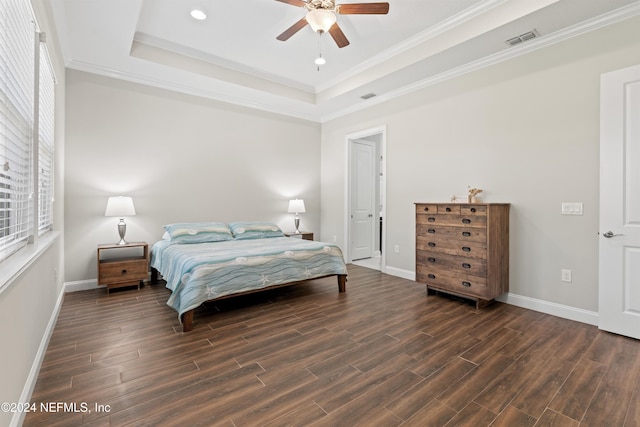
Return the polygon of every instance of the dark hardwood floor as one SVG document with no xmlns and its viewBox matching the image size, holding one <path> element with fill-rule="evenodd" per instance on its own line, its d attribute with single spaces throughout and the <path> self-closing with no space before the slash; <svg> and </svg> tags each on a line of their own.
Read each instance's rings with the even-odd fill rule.
<svg viewBox="0 0 640 427">
<path fill-rule="evenodd" d="M 165 304 L 169 294 L 162 283 L 115 291 L 109 297 L 103 289 L 67 294 L 31 400 L 37 404 L 59 402 L 77 406 L 56 406 L 58 412 L 37 411 L 26 416 L 24 426 L 158 426 L 253 426 L 311 425 L 316 426 L 636 426 L 640 425 L 640 342 L 600 331 L 595 327 L 499 303 L 477 310 L 468 302 L 435 295 L 427 296 L 423 285 L 350 264 L 347 292 L 339 295 L 335 278 L 321 279 L 304 284 L 218 302 L 196 311 L 193 331 L 183 335 L 175 312 Z"/>
</svg>

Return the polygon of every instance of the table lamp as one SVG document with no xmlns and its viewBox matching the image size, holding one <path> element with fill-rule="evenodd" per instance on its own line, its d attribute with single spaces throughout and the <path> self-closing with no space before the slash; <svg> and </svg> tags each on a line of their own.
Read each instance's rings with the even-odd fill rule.
<svg viewBox="0 0 640 427">
<path fill-rule="evenodd" d="M 109 197 L 105 212 L 105 216 L 111 216 L 120 217 L 120 220 L 118 224 L 118 231 L 120 239 L 119 245 L 124 245 L 127 243 L 124 239 L 126 231 L 126 224 L 124 221 L 124 216 L 135 216 L 136 214 L 132 197 L 124 196 L 117 196 L 113 197 Z"/>
<path fill-rule="evenodd" d="M 304 202 L 302 199 L 293 199 L 295 200 L 290 200 L 288 210 L 289 213 L 295 213 L 295 217 L 294 221 L 296 230 L 295 229 L 295 233 L 300 234 L 299 227 L 300 219 L 298 214 L 306 212 Z"/>
</svg>

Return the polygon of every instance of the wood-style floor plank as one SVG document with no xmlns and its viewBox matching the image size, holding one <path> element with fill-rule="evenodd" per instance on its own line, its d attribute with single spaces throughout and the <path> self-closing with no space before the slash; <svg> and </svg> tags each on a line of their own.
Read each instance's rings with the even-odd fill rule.
<svg viewBox="0 0 640 427">
<path fill-rule="evenodd" d="M 183 334 L 176 313 L 165 304 L 170 294 L 162 282 L 145 285 L 142 289 L 92 290 L 67 294 L 40 371 L 31 402 L 86 403 L 90 411 L 37 411 L 26 415 L 24 426 L 197 426 L 449 426 L 638 426 L 640 422 L 640 341 L 603 332 L 591 326 L 500 303 L 478 310 L 468 301 L 441 295 L 427 295 L 424 285 L 350 264 L 346 294 L 337 293 L 334 277 L 207 304 L 196 310 L 193 331 Z"/>
</svg>

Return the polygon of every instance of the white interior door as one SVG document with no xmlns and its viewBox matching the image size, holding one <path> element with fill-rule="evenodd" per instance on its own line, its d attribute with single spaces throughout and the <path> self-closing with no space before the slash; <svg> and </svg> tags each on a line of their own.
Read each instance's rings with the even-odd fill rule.
<svg viewBox="0 0 640 427">
<path fill-rule="evenodd" d="M 351 206 L 351 260 L 363 259 L 372 257 L 374 248 L 374 239 L 375 209 L 375 146 L 373 142 L 361 140 L 352 142 L 351 151 L 351 175 L 352 179 Z"/>
<path fill-rule="evenodd" d="M 599 325 L 600 329 L 640 339 L 640 65 L 601 75 L 600 205 L 599 282 Z"/>
</svg>

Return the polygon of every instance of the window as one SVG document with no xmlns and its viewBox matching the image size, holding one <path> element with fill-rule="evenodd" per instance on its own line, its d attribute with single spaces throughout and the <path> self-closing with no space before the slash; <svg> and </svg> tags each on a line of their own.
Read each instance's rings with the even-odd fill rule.
<svg viewBox="0 0 640 427">
<path fill-rule="evenodd" d="M 28 0 L 1 0 L 0 5 L 0 261 L 5 259 L 42 233 L 36 230 L 48 231 L 51 227 L 52 219 L 51 213 L 53 156 L 53 76 L 45 50 L 36 45 L 37 30 L 34 17 Z M 48 198 L 49 202 L 39 203 L 41 198 Z"/>
</svg>

